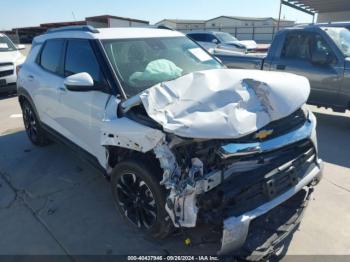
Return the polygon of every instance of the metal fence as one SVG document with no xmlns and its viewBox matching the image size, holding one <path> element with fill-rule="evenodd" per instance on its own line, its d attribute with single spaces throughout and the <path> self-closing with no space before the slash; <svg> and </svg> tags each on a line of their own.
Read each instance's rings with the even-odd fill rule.
<svg viewBox="0 0 350 262">
<path fill-rule="evenodd" d="M 196 29 L 180 28 L 176 29 L 178 30 L 185 33 L 192 31 L 202 30 L 207 31 L 218 31 L 227 32 L 231 34 L 240 40 L 253 40 L 259 43 L 271 43 L 275 35 L 278 31 L 277 26 L 258 26 L 250 27 L 246 26 L 248 27 L 216 27 L 201 29 Z M 291 26 L 281 26 L 280 25 L 279 30 L 281 30 Z"/>
</svg>

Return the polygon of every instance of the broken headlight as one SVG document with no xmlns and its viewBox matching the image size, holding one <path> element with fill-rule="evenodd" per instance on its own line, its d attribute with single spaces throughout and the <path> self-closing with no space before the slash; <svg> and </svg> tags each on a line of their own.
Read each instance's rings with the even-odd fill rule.
<svg viewBox="0 0 350 262">
<path fill-rule="evenodd" d="M 309 119 L 309 109 L 308 109 L 306 104 L 304 104 L 301 108 L 302 111 L 304 115 L 306 120 Z"/>
</svg>

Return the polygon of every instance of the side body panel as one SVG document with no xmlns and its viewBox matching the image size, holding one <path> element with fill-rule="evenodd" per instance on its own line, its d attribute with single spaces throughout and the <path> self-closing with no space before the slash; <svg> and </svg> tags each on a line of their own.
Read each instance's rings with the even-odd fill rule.
<svg viewBox="0 0 350 262">
<path fill-rule="evenodd" d="M 258 69 L 258 70 L 262 69 L 262 68 L 264 61 L 264 56 L 252 55 L 230 55 L 216 54 L 218 55 L 214 55 L 221 60 L 223 64 L 227 66 L 228 68 L 239 69 Z"/>
<path fill-rule="evenodd" d="M 310 82 L 311 87 L 311 91 L 308 103 L 323 106 L 328 106 L 336 108 L 343 108 L 347 106 L 342 99 L 339 99 L 339 94 L 344 75 L 344 59 L 337 48 L 334 43 L 322 30 L 318 29 L 303 30 L 297 29 L 295 30 L 286 30 L 279 34 L 279 37 L 276 37 L 273 45 L 263 67 L 264 70 L 283 71 L 293 73 L 307 77 Z M 283 46 L 286 40 L 287 33 L 300 32 L 307 34 L 319 34 L 331 49 L 336 58 L 336 62 L 331 64 L 321 65 L 313 64 L 310 60 L 304 59 L 290 59 L 281 57 Z"/>
<path fill-rule="evenodd" d="M 339 99 L 342 104 L 347 105 L 347 109 L 350 109 L 350 60 L 348 57 L 345 61 L 345 65 L 344 76 L 341 86 L 340 92 Z"/>
</svg>

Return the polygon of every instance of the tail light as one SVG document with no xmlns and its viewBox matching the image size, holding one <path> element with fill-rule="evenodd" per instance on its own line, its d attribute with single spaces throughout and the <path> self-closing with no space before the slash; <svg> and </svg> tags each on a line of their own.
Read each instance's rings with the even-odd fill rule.
<svg viewBox="0 0 350 262">
<path fill-rule="evenodd" d="M 22 65 L 17 65 L 16 68 L 16 75 L 18 76 L 21 66 Z"/>
</svg>

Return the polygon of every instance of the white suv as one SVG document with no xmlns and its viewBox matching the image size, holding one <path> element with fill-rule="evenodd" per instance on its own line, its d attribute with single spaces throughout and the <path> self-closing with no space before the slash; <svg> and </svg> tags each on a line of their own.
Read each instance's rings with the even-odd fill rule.
<svg viewBox="0 0 350 262">
<path fill-rule="evenodd" d="M 195 43 L 179 32 L 169 30 L 146 28 L 129 28 L 95 29 L 91 27 L 70 27 L 52 30 L 34 39 L 31 52 L 20 70 L 18 81 L 18 92 L 26 130 L 30 140 L 37 145 L 45 145 L 52 139 L 64 142 L 83 155 L 110 179 L 115 202 L 121 214 L 128 222 L 155 237 L 163 238 L 176 228 L 190 228 L 205 223 L 222 231 L 218 239 L 221 244 L 220 255 L 235 252 L 246 257 L 248 250 L 253 252 L 252 243 L 247 244 L 255 234 L 259 221 L 267 221 L 266 216 L 275 216 L 271 221 L 280 221 L 280 226 L 288 221 L 288 230 L 264 231 L 258 239 L 270 239 L 267 233 L 274 237 L 273 248 L 269 244 L 259 250 L 261 257 L 267 256 L 298 224 L 301 210 L 322 173 L 322 162 L 318 158 L 314 115 L 304 108 L 310 89 L 307 78 L 285 73 L 227 69 L 218 61 Z"/>
<path fill-rule="evenodd" d="M 5 35 L 0 33 L 0 93 L 8 93 L 16 91 L 17 69 L 25 60 L 25 56 L 22 55 L 19 50 L 26 47 L 23 45 L 17 45 L 19 46 L 14 45 L 12 41 Z"/>
</svg>

